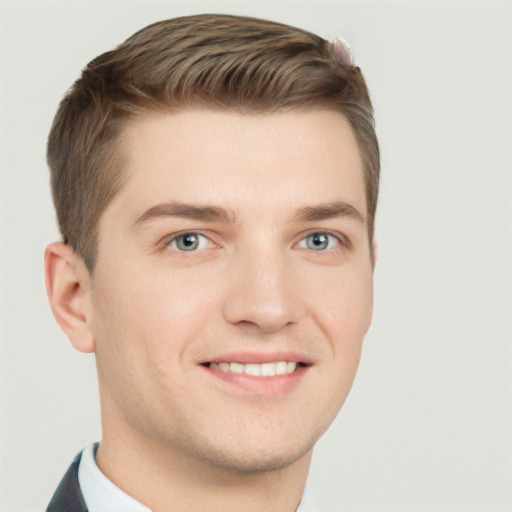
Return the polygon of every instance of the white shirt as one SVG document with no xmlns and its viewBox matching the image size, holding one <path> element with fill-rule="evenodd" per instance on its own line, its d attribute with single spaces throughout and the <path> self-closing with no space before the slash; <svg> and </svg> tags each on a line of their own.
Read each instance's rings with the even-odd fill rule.
<svg viewBox="0 0 512 512">
<path fill-rule="evenodd" d="M 116 486 L 104 475 L 96 464 L 93 443 L 84 448 L 79 466 L 78 475 L 79 483 L 81 491 L 89 512 L 150 512 L 152 511 L 129 496 Z M 318 507 L 310 491 L 306 487 L 300 503 L 296 512 L 318 512 Z"/>
</svg>

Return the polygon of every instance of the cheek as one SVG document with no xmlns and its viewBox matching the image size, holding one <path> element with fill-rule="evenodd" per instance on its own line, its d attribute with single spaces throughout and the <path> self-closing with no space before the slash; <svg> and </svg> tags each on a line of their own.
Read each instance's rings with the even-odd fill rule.
<svg viewBox="0 0 512 512">
<path fill-rule="evenodd" d="M 329 343 L 329 355 L 327 362 L 322 370 L 326 377 L 323 383 L 325 396 L 331 396 L 331 413 L 337 413 L 346 398 L 355 378 L 361 355 L 363 341 L 370 324 L 372 313 L 372 275 L 371 270 L 363 269 L 338 274 L 323 291 L 317 302 L 322 306 L 317 309 L 316 322 L 326 337 Z"/>
<path fill-rule="evenodd" d="M 96 287 L 94 298 L 95 324 L 95 336 L 98 350 L 109 353 L 118 360 L 124 360 L 124 366 L 130 366 L 146 364 L 150 368 L 164 368 L 183 358 L 184 349 L 196 338 L 197 334 L 212 317 L 216 297 L 215 286 L 199 287 L 203 281 L 200 274 L 172 273 L 164 268 L 160 272 L 153 268 L 149 271 L 141 272 L 123 272 L 122 275 L 131 275 L 131 279 L 115 279 L 115 269 L 110 269 L 108 280 L 103 276 L 97 280 L 103 285 Z"/>
<path fill-rule="evenodd" d="M 340 273 L 326 285 L 318 296 L 317 302 L 320 306 L 318 310 L 318 321 L 324 331 L 328 334 L 328 338 L 333 342 L 333 349 L 340 348 L 348 349 L 352 346 L 356 347 L 360 345 L 370 325 L 373 307 L 373 288 L 371 271 L 364 269 L 349 270 Z"/>
<path fill-rule="evenodd" d="M 325 393 L 331 393 L 332 399 L 332 410 L 336 415 L 345 400 L 354 382 L 360 360 L 363 342 L 371 321 L 372 311 L 372 283 L 371 276 L 364 275 L 359 277 L 354 273 L 339 281 L 337 288 L 329 292 L 323 325 L 329 339 L 333 365 L 325 370 L 330 373 L 330 389 L 326 389 Z"/>
</svg>

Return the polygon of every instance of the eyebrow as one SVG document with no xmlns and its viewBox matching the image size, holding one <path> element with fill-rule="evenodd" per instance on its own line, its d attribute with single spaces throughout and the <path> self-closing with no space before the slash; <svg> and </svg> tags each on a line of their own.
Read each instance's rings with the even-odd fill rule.
<svg viewBox="0 0 512 512">
<path fill-rule="evenodd" d="M 333 218 L 344 217 L 350 218 L 358 221 L 364 224 L 365 220 L 365 216 L 356 209 L 353 205 L 344 201 L 336 201 L 334 202 L 304 207 L 299 209 L 292 219 L 300 221 L 314 222 Z"/>
<path fill-rule="evenodd" d="M 201 221 L 220 222 L 235 224 L 236 220 L 236 214 L 230 210 L 221 207 L 206 205 L 200 205 L 178 202 L 168 202 L 159 204 L 152 207 L 147 210 L 135 221 L 134 226 L 137 227 L 151 220 L 159 218 L 173 217 L 184 218 Z"/>
<path fill-rule="evenodd" d="M 208 222 L 217 222 L 233 224 L 237 222 L 236 214 L 231 210 L 222 207 L 209 205 L 202 205 L 178 202 L 166 202 L 154 206 L 145 211 L 134 223 L 134 227 L 138 227 L 154 219 L 170 217 L 184 218 L 189 219 Z M 307 222 L 314 222 L 333 218 L 344 217 L 351 218 L 363 223 L 365 222 L 364 216 L 352 205 L 344 201 L 336 201 L 334 202 L 308 206 L 298 209 L 294 215 L 292 220 Z"/>
</svg>

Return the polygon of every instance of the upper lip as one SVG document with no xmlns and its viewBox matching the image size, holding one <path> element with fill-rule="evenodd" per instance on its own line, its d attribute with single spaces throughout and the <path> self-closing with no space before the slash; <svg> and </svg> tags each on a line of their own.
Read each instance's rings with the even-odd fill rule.
<svg viewBox="0 0 512 512">
<path fill-rule="evenodd" d="M 202 361 L 200 364 L 230 362 L 235 362 L 243 364 L 275 363 L 280 361 L 293 362 L 309 366 L 313 364 L 312 359 L 303 354 L 291 351 L 276 351 L 272 352 L 234 352 L 224 353 Z"/>
</svg>

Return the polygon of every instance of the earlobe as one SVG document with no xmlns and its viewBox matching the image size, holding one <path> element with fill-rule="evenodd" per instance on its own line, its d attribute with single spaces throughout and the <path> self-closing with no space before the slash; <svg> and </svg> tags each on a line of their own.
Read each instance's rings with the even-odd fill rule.
<svg viewBox="0 0 512 512">
<path fill-rule="evenodd" d="M 48 246 L 45 252 L 45 278 L 47 293 L 51 308 L 55 318 L 75 349 L 81 352 L 89 353 L 94 351 L 95 347 L 94 340 L 90 327 L 89 309 L 90 274 L 80 257 L 75 253 L 71 247 L 61 242 L 57 242 Z"/>
</svg>

